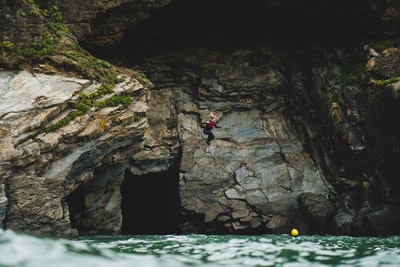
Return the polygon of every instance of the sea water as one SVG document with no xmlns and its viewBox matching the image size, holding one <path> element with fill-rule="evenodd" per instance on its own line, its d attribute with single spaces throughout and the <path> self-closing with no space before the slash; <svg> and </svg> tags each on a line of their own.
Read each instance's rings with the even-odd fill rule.
<svg viewBox="0 0 400 267">
<path fill-rule="evenodd" d="M 217 267 L 224 266 L 327 266 L 400 266 L 400 236 L 381 237 L 315 236 L 265 235 L 250 236 L 238 235 L 143 235 L 131 236 L 125 235 L 103 236 L 86 236 L 74 241 L 61 239 L 47 238 L 14 232 L 9 230 L 0 230 L 0 266 L 10 266 L 55 267 L 61 266 L 98 267 L 106 266 L 119 267 L 131 266 L 138 267 L 150 267 L 213 266 Z"/>
</svg>

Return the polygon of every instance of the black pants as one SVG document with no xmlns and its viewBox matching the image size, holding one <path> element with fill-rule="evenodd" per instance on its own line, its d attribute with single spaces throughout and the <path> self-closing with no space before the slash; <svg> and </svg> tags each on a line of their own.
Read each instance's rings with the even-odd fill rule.
<svg viewBox="0 0 400 267">
<path fill-rule="evenodd" d="M 211 129 L 204 129 L 203 132 L 204 134 L 208 135 L 207 142 L 208 143 L 213 139 L 215 138 L 214 134 L 212 133 Z"/>
</svg>

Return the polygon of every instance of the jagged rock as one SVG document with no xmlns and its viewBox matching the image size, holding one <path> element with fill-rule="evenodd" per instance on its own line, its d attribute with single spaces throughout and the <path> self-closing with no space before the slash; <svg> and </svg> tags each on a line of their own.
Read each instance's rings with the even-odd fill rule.
<svg viewBox="0 0 400 267">
<path fill-rule="evenodd" d="M 375 76 L 381 79 L 388 79 L 392 77 L 398 77 L 400 74 L 400 62 L 399 58 L 400 54 L 400 49 L 394 48 L 387 49 L 375 57 L 374 57 L 369 60 L 370 71 L 374 73 Z M 373 61 L 374 63 L 370 62 Z"/>
<path fill-rule="evenodd" d="M 136 103 L 126 108 L 120 107 L 106 108 L 84 114 L 62 127 L 51 132 L 45 132 L 41 129 L 58 120 L 72 109 L 67 103 L 76 101 L 74 94 L 83 91 L 90 85 L 91 81 L 57 75 L 47 75 L 40 73 L 31 74 L 23 71 L 8 72 L 4 71 L 0 73 L 1 80 L 0 127 L 2 144 L 1 155 L 0 214 L 1 224 L 11 229 L 20 230 L 28 230 L 43 234 L 67 237 L 76 237 L 78 233 L 71 225 L 69 210 L 75 206 L 67 201 L 71 193 L 80 192 L 85 185 L 89 187 L 96 183 L 95 191 L 101 192 L 86 203 L 87 212 L 71 209 L 71 217 L 76 220 L 72 222 L 77 227 L 84 227 L 110 233 L 119 232 L 122 222 L 119 189 L 129 157 L 142 149 L 144 132 L 147 127 L 145 108 L 148 98 L 147 90 L 143 85 L 139 91 L 126 86 L 126 94 L 134 92 Z M 136 112 L 142 116 L 140 120 L 131 119 Z M 80 216 L 91 218 L 80 225 Z M 113 172 L 104 171 L 105 166 L 112 168 Z M 121 83 L 128 84 L 129 76 Z M 83 195 L 89 198 L 91 190 Z M 95 218 L 107 218 L 107 222 L 100 220 Z M 7 193 L 3 192 L 5 183 L 7 188 Z M 137 87 L 136 81 L 130 85 Z M 108 194 L 103 194 L 106 187 Z M 118 86 L 119 90 L 124 87 Z M 38 101 L 42 102 L 39 106 Z"/>
<path fill-rule="evenodd" d="M 0 118 L 11 114 L 23 112 L 37 108 L 48 108 L 57 105 L 61 106 L 71 99 L 73 94 L 85 87 L 90 83 L 90 81 L 71 77 L 65 77 L 54 75 L 47 75 L 39 73 L 33 75 L 25 71 L 18 72 L 2 71 L 0 74 L 0 93 L 2 97 L 2 101 L 0 103 Z M 34 124 L 31 128 L 37 128 Z M 35 91 L 31 89 L 35 87 Z"/>
<path fill-rule="evenodd" d="M 339 235 L 354 235 L 354 224 L 355 218 L 354 214 L 352 214 L 343 210 L 339 210 L 337 214 L 335 216 L 333 221 L 335 226 L 335 232 Z"/>
</svg>

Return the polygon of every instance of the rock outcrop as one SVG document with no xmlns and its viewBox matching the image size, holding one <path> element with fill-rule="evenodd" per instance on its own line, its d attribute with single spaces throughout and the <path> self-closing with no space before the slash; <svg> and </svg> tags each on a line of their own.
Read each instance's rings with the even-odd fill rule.
<svg viewBox="0 0 400 267">
<path fill-rule="evenodd" d="M 148 91 L 139 82 L 128 76 L 120 74 L 123 81 L 114 87 L 114 94 L 130 94 L 136 101 L 126 108 L 121 106 L 98 108 L 94 108 L 89 112 L 78 117 L 69 124 L 48 133 L 44 128 L 58 122 L 72 112 L 71 103 L 78 101 L 77 94 L 83 92 L 91 93 L 101 85 L 92 83 L 88 80 L 40 73 L 30 73 L 23 71 L 2 71 L 1 76 L 1 99 L 0 103 L 1 161 L 0 175 L 1 179 L 0 204 L 1 225 L 11 229 L 28 229 L 33 232 L 55 236 L 76 237 L 78 232 L 71 227 L 70 214 L 67 199 L 69 195 L 91 180 L 95 180 L 97 184 L 94 190 L 89 192 L 83 201 L 85 210 L 90 210 L 91 215 L 99 213 L 108 220 L 99 231 L 117 233 L 122 222 L 119 186 L 122 182 L 130 155 L 141 150 L 143 146 L 144 133 L 147 127 L 146 113 L 147 109 Z M 78 217 L 86 215 L 74 211 L 73 216 Z"/>
</svg>

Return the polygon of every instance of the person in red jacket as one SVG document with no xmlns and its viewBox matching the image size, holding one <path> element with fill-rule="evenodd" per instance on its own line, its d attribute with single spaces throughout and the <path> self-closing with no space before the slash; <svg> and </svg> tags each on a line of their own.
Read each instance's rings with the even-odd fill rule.
<svg viewBox="0 0 400 267">
<path fill-rule="evenodd" d="M 212 141 L 215 137 L 213 133 L 212 134 L 212 129 L 215 128 L 222 128 L 222 126 L 217 125 L 216 117 L 213 112 L 212 114 L 211 112 L 210 116 L 210 120 L 206 122 L 203 122 L 202 125 L 204 129 L 203 128 L 203 133 L 207 135 L 208 136 L 207 140 L 207 144 L 210 145 L 211 139 Z"/>
</svg>

